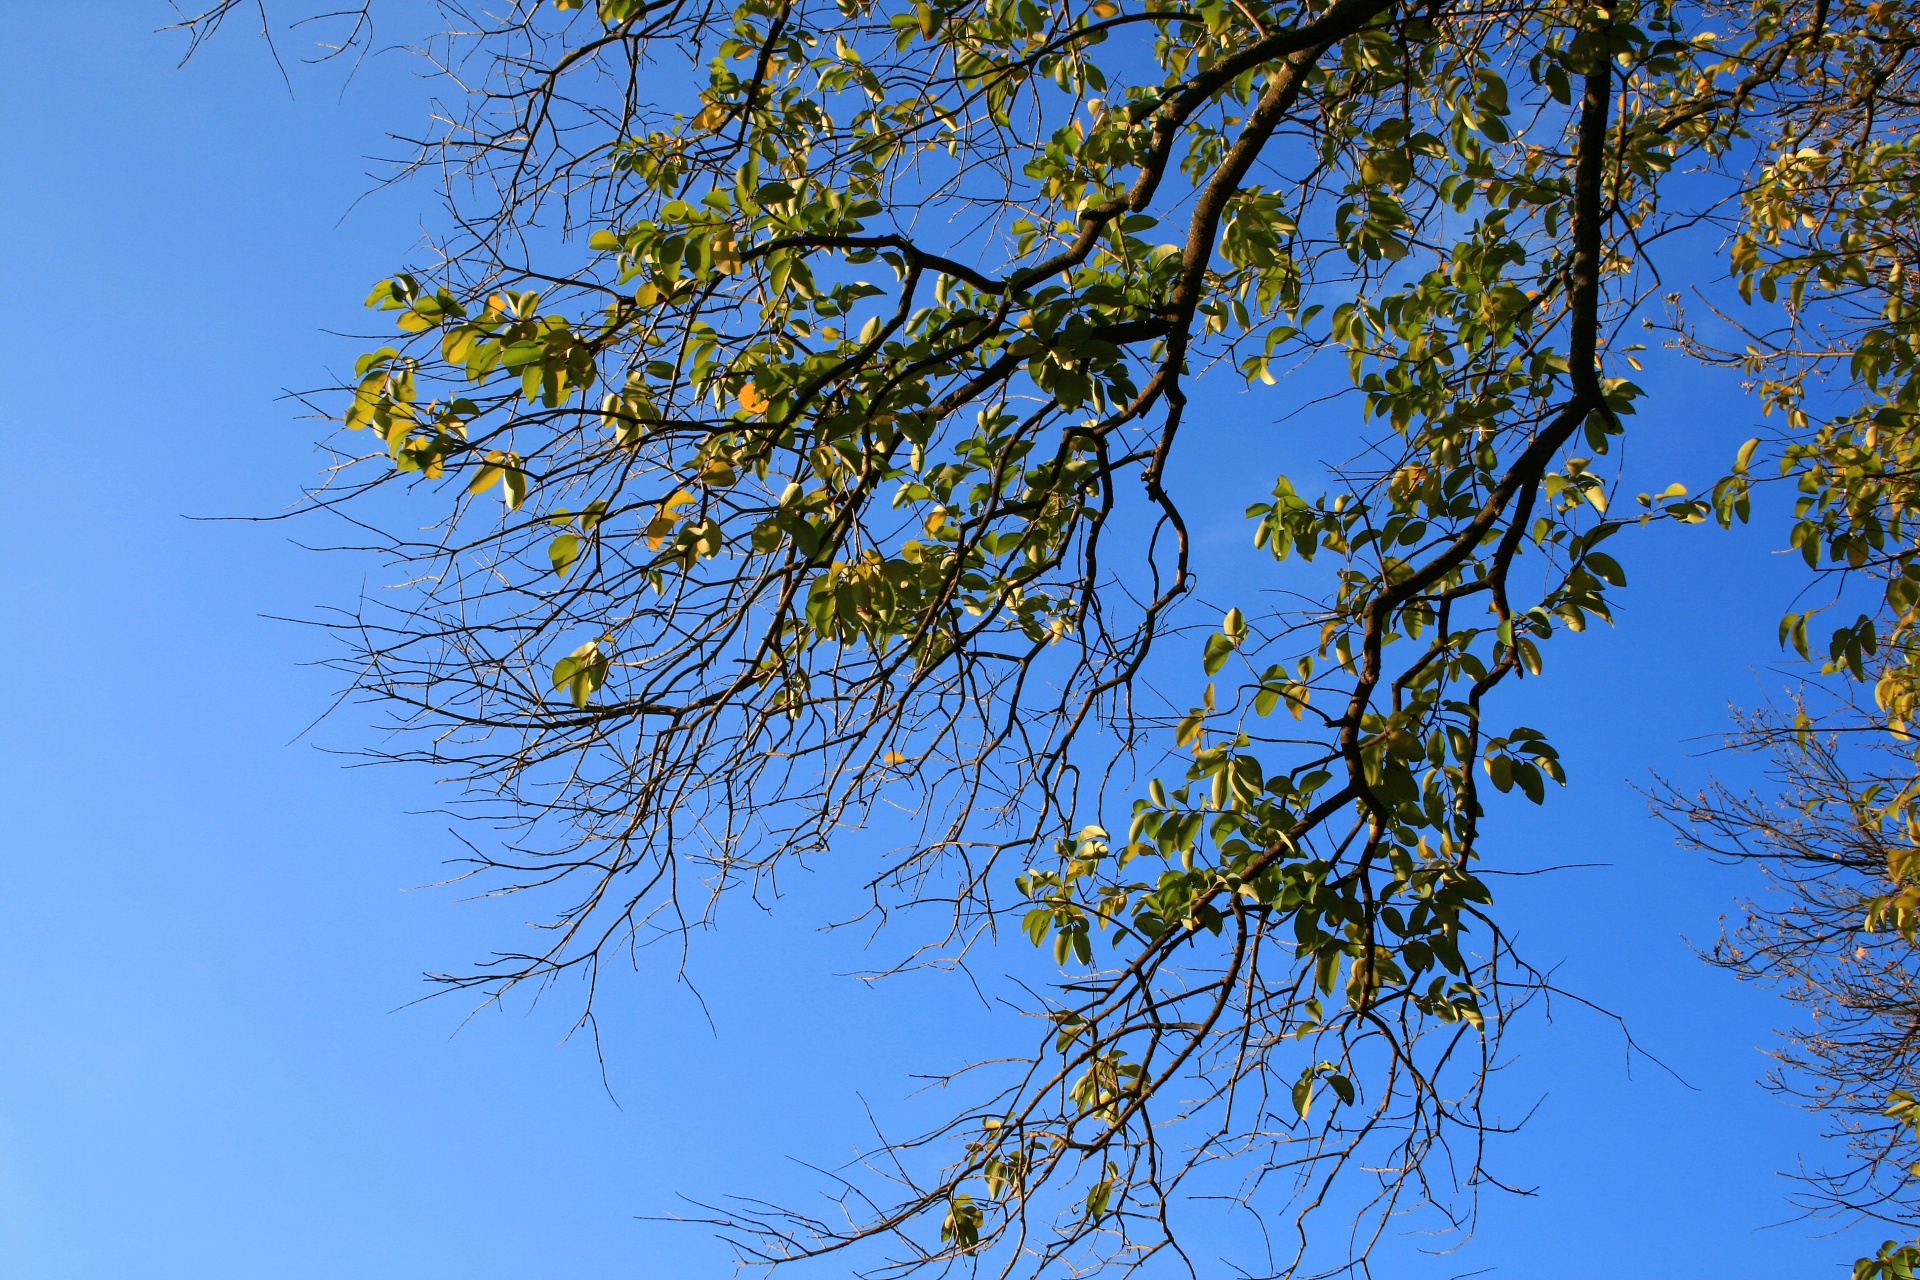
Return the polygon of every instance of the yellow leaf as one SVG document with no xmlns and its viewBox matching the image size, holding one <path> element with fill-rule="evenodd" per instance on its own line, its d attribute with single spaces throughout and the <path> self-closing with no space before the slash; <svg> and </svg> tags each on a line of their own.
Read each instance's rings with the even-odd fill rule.
<svg viewBox="0 0 1920 1280">
<path fill-rule="evenodd" d="M 1111 0 L 1097 0 L 1092 6 L 1093 14 L 1102 19 L 1107 19 L 1116 16 L 1120 11 L 1119 6 Z"/>
<path fill-rule="evenodd" d="M 377 394 L 370 394 L 363 388 L 355 397 L 348 409 L 344 419 L 344 425 L 349 428 L 358 430 L 366 427 L 373 421 L 379 409 L 379 399 Z"/>
<path fill-rule="evenodd" d="M 667 537 L 671 536 L 682 515 L 675 509 L 694 501 L 693 495 L 682 488 L 662 503 L 658 515 L 643 529 L 650 549 L 658 550 Z"/>
<path fill-rule="evenodd" d="M 1199 739 L 1205 723 L 1205 714 L 1197 707 L 1192 713 L 1182 718 L 1176 727 L 1176 743 L 1182 747 Z"/>
<path fill-rule="evenodd" d="M 407 442 L 407 435 L 413 425 L 408 418 L 396 414 L 388 424 L 385 433 L 385 438 L 391 454 L 397 455 Z"/>
<path fill-rule="evenodd" d="M 905 763 L 908 758 L 899 752 L 893 751 L 888 751 L 882 758 L 883 762 L 887 764 L 893 765 Z"/>
<path fill-rule="evenodd" d="M 659 302 L 662 296 L 661 291 L 653 282 L 647 282 L 637 288 L 634 295 L 635 305 L 641 308 L 651 308 Z"/>
<path fill-rule="evenodd" d="M 758 390 L 753 383 L 750 381 L 743 385 L 738 395 L 738 402 L 743 410 L 756 416 L 765 413 L 770 403 Z"/>
<path fill-rule="evenodd" d="M 696 524 L 689 524 L 681 535 L 683 563 L 690 566 L 702 555 L 711 557 L 719 554 L 724 546 L 724 538 L 718 521 L 709 519 Z"/>
<path fill-rule="evenodd" d="M 505 455 L 497 450 L 488 453 L 483 464 L 467 487 L 466 492 L 471 495 L 480 494 L 497 482 L 506 474 Z"/>
<path fill-rule="evenodd" d="M 695 117 L 694 124 L 701 129 L 711 131 L 717 129 L 726 122 L 729 113 L 725 105 L 720 103 L 712 103 L 705 108 Z"/>
</svg>

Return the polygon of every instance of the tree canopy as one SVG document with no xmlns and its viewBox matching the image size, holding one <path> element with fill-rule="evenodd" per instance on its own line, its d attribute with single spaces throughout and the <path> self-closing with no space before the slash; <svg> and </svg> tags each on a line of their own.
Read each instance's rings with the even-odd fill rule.
<svg viewBox="0 0 1920 1280">
<path fill-rule="evenodd" d="M 1805 492 L 1791 537 L 1812 568 L 1874 578 L 1868 610 L 1832 634 L 1829 673 L 1875 686 L 1881 731 L 1909 721 L 1919 572 L 1907 508 L 1914 444 L 1911 15 L 1902 0 L 1718 3 L 931 0 L 517 0 L 493 14 L 444 0 L 449 32 L 428 44 L 451 99 L 414 163 L 445 181 L 445 234 L 367 298 L 395 326 L 331 400 L 340 463 L 312 500 L 368 527 L 405 582 L 342 622 L 353 686 L 393 709 L 407 757 L 462 783 L 476 811 L 521 824 L 474 869 L 493 885 L 566 891 L 540 942 L 445 981 L 492 995 L 599 968 L 621 949 L 685 934 L 876 811 L 912 814 L 911 838 L 867 876 L 875 918 L 942 913 L 915 955 L 958 959 L 1022 933 L 1059 965 L 1055 986 L 1028 991 L 1040 1031 L 958 1083 L 950 1122 L 884 1150 L 884 1174 L 846 1183 L 842 1221 L 775 1211 L 730 1215 L 725 1228 L 758 1261 L 852 1252 L 864 1274 L 972 1265 L 1031 1275 L 1179 1257 L 1179 1197 L 1206 1184 L 1281 1222 L 1265 1273 L 1330 1274 L 1363 1261 L 1389 1216 L 1420 1205 L 1463 1225 L 1483 1173 L 1481 1102 L 1506 1013 L 1543 982 L 1509 946 L 1484 878 L 1483 817 L 1501 795 L 1542 804 L 1566 779 L 1547 729 L 1515 724 L 1502 690 L 1538 677 L 1627 587 L 1608 542 L 1655 523 L 1743 521 L 1766 459 Z M 1236 444 L 1188 411 L 1200 377 L 1268 384 L 1331 464 L 1324 482 L 1277 475 L 1246 521 L 1273 574 L 1196 602 L 1189 513 L 1220 498 L 1174 481 L 1175 459 Z M 1705 358 L 1745 364 L 1783 428 L 1742 448 L 1710 492 L 1620 495 L 1615 462 L 1634 429 L 1645 321 Z M 1766 309 L 1748 350 L 1727 352 L 1679 306 L 1678 279 L 1718 306 Z M 1871 910 L 1913 944 L 1920 862 L 1901 862 Z M 1313 358 L 1339 366 L 1349 393 L 1310 407 L 1286 383 Z M 1868 797 L 1895 826 L 1917 820 L 1920 785 Z M 1304 1226 L 1322 1206 L 1338 1218 L 1332 1254 Z M 1788 616 L 1782 638 L 1807 652 L 1812 607 Z M 1668 248 L 1720 228 L 1728 256 Z"/>
</svg>

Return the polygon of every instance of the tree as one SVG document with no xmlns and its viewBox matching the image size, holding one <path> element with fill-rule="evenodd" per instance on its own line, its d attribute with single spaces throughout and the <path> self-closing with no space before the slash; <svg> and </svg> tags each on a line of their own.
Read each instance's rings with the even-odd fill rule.
<svg viewBox="0 0 1920 1280">
<path fill-rule="evenodd" d="M 1912 753 L 1874 732 L 1871 709 L 1833 706 L 1826 727 L 1813 729 L 1804 700 L 1787 717 L 1769 709 L 1743 717 L 1734 746 L 1769 753 L 1778 794 L 1769 798 L 1716 781 L 1692 796 L 1666 786 L 1655 797 L 1686 845 L 1723 859 L 1755 863 L 1767 872 L 1767 893 L 1741 902 L 1739 919 L 1710 952 L 1711 961 L 1742 979 L 1778 987 L 1808 1014 L 1808 1023 L 1788 1031 L 1769 1085 L 1823 1117 L 1846 1155 L 1802 1175 L 1802 1204 L 1810 1213 L 1868 1217 L 1913 1230 L 1915 1192 L 1910 1171 L 1917 1157 L 1912 1083 L 1920 1044 L 1920 977 L 1904 893 L 1912 873 L 1915 843 L 1903 806 L 1886 800 L 1915 786 Z M 1862 1259 L 1862 1279 L 1910 1274 L 1920 1249 L 1890 1241 L 1877 1259 Z"/>
<path fill-rule="evenodd" d="M 1505 1016 L 1542 982 L 1508 946 L 1479 873 L 1487 786 L 1540 803 L 1564 777 L 1549 737 L 1500 711 L 1502 686 L 1545 674 L 1550 637 L 1583 631 L 1626 580 L 1604 543 L 1646 523 L 1744 516 L 1750 452 L 1708 498 L 1672 489 L 1618 516 L 1605 465 L 1641 397 L 1623 330 L 1654 292 L 1655 249 L 1751 186 L 1750 104 L 1792 80 L 1831 28 L 1826 4 L 1742 10 L 1730 53 L 1700 29 L 1713 14 L 1665 3 L 1444 4 L 967 0 L 516 3 L 498 20 L 447 1 L 450 32 L 428 47 L 459 95 L 416 162 L 446 175 L 447 238 L 368 297 L 400 332 L 362 357 L 338 402 L 340 464 L 313 501 L 370 527 L 411 594 L 369 600 L 342 626 L 353 687 L 393 708 L 410 758 L 463 783 L 476 811 L 523 825 L 474 869 L 497 887 L 569 891 L 541 943 L 445 981 L 492 997 L 578 973 L 592 992 L 602 960 L 651 938 L 682 936 L 885 801 L 920 815 L 915 839 L 869 877 L 876 916 L 938 908 L 937 954 L 960 958 L 1015 926 L 1052 953 L 1059 979 L 1031 1000 L 1045 1033 L 964 1079 L 973 1096 L 937 1131 L 886 1148 L 887 1175 L 848 1183 L 844 1223 L 773 1212 L 727 1222 L 756 1260 L 859 1251 L 862 1269 L 897 1274 L 956 1262 L 1037 1274 L 1056 1264 L 1131 1269 L 1178 1245 L 1177 1192 L 1203 1183 L 1302 1224 L 1269 1271 L 1360 1267 L 1389 1215 L 1422 1203 L 1461 1224 L 1484 1172 L 1480 1102 Z M 1247 518 L 1299 606 L 1263 612 L 1250 592 L 1209 614 L 1189 711 L 1159 705 L 1144 683 L 1196 610 L 1187 518 L 1170 460 L 1209 441 L 1184 420 L 1201 374 L 1267 382 L 1316 353 L 1345 364 L 1353 397 L 1313 418 L 1341 465 L 1315 498 L 1282 475 Z M 1335 1257 L 1308 1259 L 1305 1220 L 1323 1205 L 1359 1215 Z M 1667 207 L 1667 174 L 1693 165 L 1722 177 L 1704 200 Z"/>
<path fill-rule="evenodd" d="M 1788 1033 L 1774 1084 L 1828 1118 L 1848 1160 L 1807 1177 L 1808 1208 L 1895 1222 L 1911 1234 L 1920 1218 L 1915 1103 L 1920 855 L 1920 758 L 1909 730 L 1916 702 L 1915 604 L 1920 601 L 1920 541 L 1912 521 L 1920 454 L 1920 380 L 1913 275 L 1920 258 L 1915 132 L 1920 123 L 1920 85 L 1912 64 L 1920 45 L 1910 7 L 1892 4 L 1822 6 L 1789 60 L 1792 78 L 1757 88 L 1748 110 L 1765 159 L 1741 189 L 1742 221 L 1729 258 L 1741 299 L 1716 317 L 1740 346 L 1716 346 L 1682 318 L 1677 335 L 1695 357 L 1743 369 L 1767 410 L 1785 421 L 1767 443 L 1798 492 L 1789 539 L 1812 573 L 1807 608 L 1785 615 L 1780 636 L 1802 659 L 1789 705 L 1742 716 L 1730 746 L 1769 756 L 1780 793 L 1767 799 L 1717 782 L 1690 798 L 1668 785 L 1655 798 L 1686 844 L 1767 868 L 1773 891 L 1748 903 L 1711 958 L 1743 978 L 1778 985 L 1808 1013 L 1809 1024 Z M 1858 1280 L 1915 1274 L 1920 1246 L 1892 1241 L 1856 1266 Z M 1833 614 L 1824 659 L 1812 659 L 1808 629 L 1823 612 Z M 1727 496 L 1750 488 L 1746 477 L 1722 482 Z"/>
</svg>

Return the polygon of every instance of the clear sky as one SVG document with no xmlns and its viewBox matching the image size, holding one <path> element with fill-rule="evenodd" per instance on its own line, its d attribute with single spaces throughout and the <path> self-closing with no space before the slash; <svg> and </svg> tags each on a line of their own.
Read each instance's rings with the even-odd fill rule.
<svg viewBox="0 0 1920 1280">
<path fill-rule="evenodd" d="M 384 135 L 420 119 L 426 92 L 404 57 L 374 58 L 353 77 L 292 67 L 292 95 L 244 15 L 185 68 L 161 2 L 0 4 L 1 279 L 8 295 L 3 639 L 6 680 L 0 825 L 0 1274 L 14 1280 L 518 1280 L 724 1275 L 727 1255 L 699 1228 L 646 1222 L 695 1198 L 808 1191 L 798 1159 L 832 1164 L 859 1140 L 863 1104 L 898 1117 L 911 1072 L 941 1069 L 986 1033 L 986 1017 L 950 984 L 918 978 L 872 989 L 838 975 L 863 966 L 858 937 L 816 932 L 843 886 L 825 871 L 766 918 L 739 913 L 692 960 L 704 1006 L 661 965 L 614 977 L 603 1014 L 606 1085 L 564 990 L 539 1009 L 477 1017 L 444 1000 L 415 1006 L 422 971 L 457 967 L 501 942 L 519 914 L 430 885 L 456 853 L 426 776 L 346 767 L 370 731 L 351 705 L 302 738 L 335 692 L 317 633 L 282 621 L 351 596 L 374 566 L 297 546 L 332 530 L 187 518 L 273 514 L 317 471 L 316 427 L 278 397 L 347 362 L 365 289 L 401 262 L 430 209 L 426 190 L 401 187 L 359 203 Z M 1391 1279 L 1479 1273 L 1537 1280 L 1841 1275 L 1862 1240 L 1789 1219 L 1779 1170 L 1819 1154 L 1806 1119 L 1756 1086 L 1781 1005 L 1700 965 L 1685 940 L 1708 941 L 1746 879 L 1675 850 L 1630 786 L 1655 766 L 1692 778 L 1730 700 L 1756 696 L 1794 574 L 1767 551 L 1778 525 L 1755 537 L 1694 528 L 1616 544 L 1634 582 L 1618 629 L 1574 642 L 1517 717 L 1556 733 L 1575 785 L 1540 811 L 1501 810 L 1499 866 L 1608 865 L 1499 883 L 1503 911 L 1564 985 L 1629 1016 L 1636 1036 L 1683 1080 L 1627 1057 L 1613 1025 L 1568 1003 L 1516 1026 L 1499 1109 L 1535 1118 L 1496 1153 L 1502 1175 L 1537 1195 L 1487 1199 L 1480 1237 L 1450 1259 L 1397 1266 Z M 1654 481 L 1706 479 L 1749 429 L 1753 413 L 1723 383 L 1655 368 L 1636 467 Z M 1247 467 L 1218 458 L 1192 464 L 1232 491 L 1201 535 L 1223 568 L 1244 556 Z M 1222 391 L 1216 421 L 1274 421 L 1287 386 L 1259 401 Z M 1311 419 L 1294 419 L 1273 450 L 1312 459 Z"/>
</svg>

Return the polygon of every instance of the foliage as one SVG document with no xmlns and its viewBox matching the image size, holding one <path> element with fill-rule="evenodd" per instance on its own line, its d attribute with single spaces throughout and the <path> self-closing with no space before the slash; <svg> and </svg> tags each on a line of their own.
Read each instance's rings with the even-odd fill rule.
<svg viewBox="0 0 1920 1280">
<path fill-rule="evenodd" d="M 877 916 L 918 904 L 948 913 L 932 951 L 951 960 L 1015 922 L 1064 972 L 1031 1006 L 1045 1036 L 997 1063 L 948 1123 L 846 1173 L 844 1222 L 771 1211 L 726 1219 L 748 1258 L 777 1261 L 861 1246 L 865 1269 L 896 1274 L 963 1261 L 1009 1272 L 1139 1265 L 1176 1245 L 1178 1199 L 1226 1166 L 1238 1201 L 1303 1223 L 1266 1270 L 1297 1274 L 1315 1208 L 1362 1206 L 1337 1268 L 1361 1264 L 1390 1215 L 1426 1202 L 1457 1223 L 1483 1180 L 1480 1102 L 1506 1014 L 1541 982 L 1506 947 L 1480 867 L 1488 788 L 1539 803 L 1566 777 L 1546 731 L 1511 724 L 1496 691 L 1547 672 L 1553 641 L 1606 619 L 1625 577 L 1607 542 L 1651 522 L 1745 518 L 1753 452 L 1705 499 L 1676 486 L 1617 514 L 1608 471 L 1641 396 L 1620 331 L 1655 285 L 1654 247 L 1716 206 L 1667 206 L 1673 171 L 1726 173 L 1756 220 L 1735 261 L 1762 296 L 1802 297 L 1788 216 L 1841 169 L 1787 157 L 1751 181 L 1753 105 L 1776 93 L 1783 120 L 1830 31 L 1827 5 L 1741 10 L 1730 46 L 1697 7 L 1546 0 L 1501 8 L 1375 1 L 613 0 L 519 4 L 495 19 L 447 3 L 452 33 L 430 49 L 469 103 L 419 158 L 448 176 L 450 239 L 368 298 L 398 331 L 359 361 L 341 408 L 343 465 L 316 501 L 376 525 L 412 594 L 367 602 L 346 627 L 355 687 L 393 706 L 418 758 L 464 784 L 482 811 L 527 824 L 508 851 L 482 857 L 496 887 L 570 889 L 541 945 L 448 981 L 497 996 L 691 929 L 888 803 L 918 816 L 909 845 L 869 876 Z M 1202 373 L 1268 386 L 1317 353 L 1345 367 L 1353 395 L 1312 415 L 1331 489 L 1282 475 L 1246 516 L 1295 606 L 1265 612 L 1243 582 L 1200 650 L 1192 710 L 1157 706 L 1145 681 L 1198 610 L 1192 542 L 1175 457 L 1237 458 L 1245 439 L 1189 411 Z M 1805 516 L 1842 561 L 1906 526 L 1814 484 Z M 1786 454 L 1796 474 L 1825 476 L 1870 417 Z M 1898 648 L 1905 630 L 1859 638 L 1835 659 Z M 1892 397 L 1893 363 L 1854 374 Z"/>
<path fill-rule="evenodd" d="M 1780 982 L 1811 1020 L 1789 1035 L 1777 1084 L 1829 1117 L 1849 1145 L 1850 1163 L 1809 1177 L 1810 1205 L 1911 1225 L 1916 1221 L 1911 1040 L 1919 1007 L 1913 982 L 1920 868 L 1920 755 L 1909 732 L 1920 692 L 1913 630 L 1920 596 L 1920 532 L 1912 521 L 1920 447 L 1920 372 L 1913 275 L 1920 256 L 1916 227 L 1916 25 L 1910 4 L 1820 4 L 1808 13 L 1762 5 L 1745 52 L 1777 79 L 1753 77 L 1745 108 L 1763 160 L 1740 189 L 1741 224 L 1731 242 L 1730 266 L 1743 306 L 1722 310 L 1719 319 L 1740 332 L 1741 348 L 1715 347 L 1683 321 L 1679 338 L 1697 357 L 1741 368 L 1780 429 L 1750 443 L 1713 495 L 1721 523 L 1746 517 L 1756 447 L 1767 444 L 1797 493 L 1789 539 L 1825 591 L 1781 621 L 1780 641 L 1818 669 L 1786 715 L 1768 711 L 1743 721 L 1732 745 L 1771 754 L 1782 792 L 1772 803 L 1716 785 L 1690 799 L 1668 789 L 1661 804 L 1693 845 L 1770 867 L 1778 893 L 1753 904 L 1715 958 L 1746 979 Z M 1889 1245 L 1856 1265 L 1857 1276 L 1912 1275 L 1916 1247 Z M 1832 618 L 1824 654 L 1814 655 L 1809 628 L 1824 613 Z M 1778 29 L 1804 22 L 1804 35 L 1763 52 Z"/>
<path fill-rule="evenodd" d="M 1743 979 L 1779 987 L 1808 1016 L 1773 1054 L 1781 1064 L 1768 1083 L 1822 1117 L 1842 1144 L 1846 1158 L 1803 1177 L 1802 1205 L 1812 1213 L 1850 1212 L 1901 1225 L 1912 1221 L 1915 1197 L 1910 1170 L 1920 1158 L 1909 1083 L 1920 1066 L 1920 958 L 1904 908 L 1889 906 L 1911 896 L 1916 877 L 1915 834 L 1885 800 L 1914 779 L 1909 752 L 1860 731 L 1858 714 L 1828 706 L 1824 721 L 1853 720 L 1853 733 L 1813 729 L 1807 703 L 1785 712 L 1764 711 L 1743 717 L 1735 745 L 1767 755 L 1777 795 L 1764 796 L 1716 782 L 1691 797 L 1668 787 L 1656 797 L 1688 845 L 1727 860 L 1755 864 L 1766 872 L 1767 892 L 1741 903 L 1740 918 L 1709 954 L 1712 961 Z"/>
</svg>

